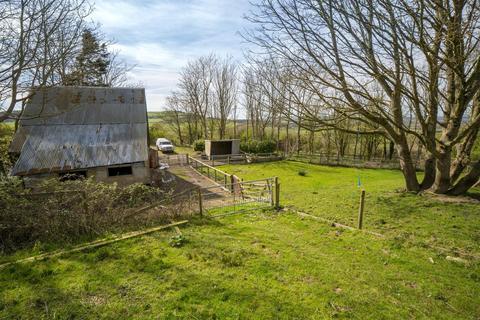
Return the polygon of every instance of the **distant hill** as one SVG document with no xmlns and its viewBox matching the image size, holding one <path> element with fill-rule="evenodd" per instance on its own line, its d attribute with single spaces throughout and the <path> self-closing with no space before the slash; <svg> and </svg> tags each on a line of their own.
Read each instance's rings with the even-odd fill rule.
<svg viewBox="0 0 480 320">
<path fill-rule="evenodd" d="M 148 112 L 148 120 L 153 123 L 155 122 L 159 122 L 170 121 L 174 115 L 172 111 L 156 111 L 154 112 Z M 237 119 L 237 123 L 243 123 L 247 121 L 246 119 Z M 181 114 L 180 117 L 187 115 L 183 112 L 178 112 Z"/>
</svg>

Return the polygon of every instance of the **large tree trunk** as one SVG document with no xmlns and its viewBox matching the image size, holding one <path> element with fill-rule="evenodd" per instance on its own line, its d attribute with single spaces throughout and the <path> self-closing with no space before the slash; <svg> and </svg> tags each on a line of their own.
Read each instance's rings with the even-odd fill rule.
<svg viewBox="0 0 480 320">
<path fill-rule="evenodd" d="M 424 163 L 424 177 L 421 183 L 421 189 L 424 190 L 431 188 L 435 181 L 436 170 L 435 163 L 435 159 L 433 155 L 429 153 L 428 153 L 426 157 L 426 159 Z"/>
<path fill-rule="evenodd" d="M 395 143 L 392 141 L 390 141 L 389 152 L 389 159 L 392 160 L 393 158 L 393 157 L 395 150 Z"/>
<path fill-rule="evenodd" d="M 478 134 L 480 128 L 476 128 L 478 129 L 472 131 L 465 139 L 463 143 L 458 145 L 456 150 L 458 154 L 452 163 L 451 171 L 450 171 L 452 183 L 455 183 L 459 178 L 463 172 L 470 162 L 470 156 L 473 149 L 475 145 L 476 137 Z"/>
<path fill-rule="evenodd" d="M 436 159 L 436 169 L 435 180 L 431 190 L 436 193 L 443 194 L 449 190 L 451 186 L 451 178 L 450 174 L 451 164 L 451 150 L 447 147 L 441 147 L 439 154 Z"/>
<path fill-rule="evenodd" d="M 477 161 L 472 167 L 470 171 L 462 178 L 461 178 L 455 186 L 447 192 L 448 194 L 453 195 L 458 195 L 463 194 L 465 193 L 479 181 L 480 177 L 480 161 Z"/>
<path fill-rule="evenodd" d="M 420 191 L 420 185 L 417 178 L 416 173 L 415 167 L 413 163 L 410 151 L 408 147 L 408 144 L 404 143 L 397 143 L 397 151 L 399 156 L 401 169 L 405 179 L 406 187 L 407 191 L 412 191 L 416 192 Z"/>
</svg>

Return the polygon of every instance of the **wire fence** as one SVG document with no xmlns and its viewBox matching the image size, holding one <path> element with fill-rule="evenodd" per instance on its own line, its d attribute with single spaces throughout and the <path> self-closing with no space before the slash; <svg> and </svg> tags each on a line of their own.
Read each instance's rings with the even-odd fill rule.
<svg viewBox="0 0 480 320">
<path fill-rule="evenodd" d="M 199 189 L 198 197 L 201 197 L 200 204 L 202 214 L 211 216 L 232 214 L 243 211 L 271 207 L 274 205 L 274 178 L 252 181 L 240 181 L 231 185 L 231 191 L 227 191 L 221 186 L 213 186 Z"/>
<path fill-rule="evenodd" d="M 159 154 L 158 156 L 158 160 L 161 168 L 163 164 L 165 164 L 169 166 L 181 166 L 188 165 L 189 163 L 189 158 L 188 154 L 172 154 L 174 155 Z"/>
<path fill-rule="evenodd" d="M 213 155 L 209 156 L 208 163 L 212 166 L 218 165 L 233 164 L 239 164 L 254 163 L 263 162 L 278 161 L 283 159 L 283 156 L 277 153 L 258 153 L 254 154 L 248 153 L 240 153 L 242 154 L 222 155 Z"/>
<path fill-rule="evenodd" d="M 286 156 L 287 159 L 302 162 L 325 165 L 342 166 L 348 167 L 369 168 L 399 169 L 400 169 L 400 164 L 399 159 L 394 157 L 393 159 L 373 157 L 367 158 L 361 156 L 347 155 L 335 155 L 323 153 L 313 153 L 309 154 L 303 153 L 293 153 Z M 423 166 L 421 161 L 418 158 L 414 163 L 417 170 L 422 170 Z"/>
<path fill-rule="evenodd" d="M 173 195 L 168 199 L 156 201 L 142 208 L 133 211 L 130 215 L 142 215 L 152 211 L 158 212 L 171 210 L 173 206 L 176 211 L 181 211 L 185 214 L 190 215 L 198 214 L 200 216 L 207 216 L 214 217 L 218 215 L 225 215 L 237 213 L 241 211 L 279 206 L 279 186 L 277 178 L 269 178 L 251 181 L 240 181 L 239 177 L 233 176 L 233 182 L 226 187 L 220 184 L 216 184 L 206 187 L 195 187 Z"/>
</svg>

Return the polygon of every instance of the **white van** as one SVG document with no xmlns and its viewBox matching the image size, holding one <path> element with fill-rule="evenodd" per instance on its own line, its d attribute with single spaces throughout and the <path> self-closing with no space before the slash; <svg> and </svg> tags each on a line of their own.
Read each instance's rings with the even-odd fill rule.
<svg viewBox="0 0 480 320">
<path fill-rule="evenodd" d="M 158 149 L 159 150 L 166 153 L 169 152 L 174 152 L 174 147 L 173 145 L 168 139 L 164 138 L 158 138 L 156 142 L 156 145 Z"/>
</svg>

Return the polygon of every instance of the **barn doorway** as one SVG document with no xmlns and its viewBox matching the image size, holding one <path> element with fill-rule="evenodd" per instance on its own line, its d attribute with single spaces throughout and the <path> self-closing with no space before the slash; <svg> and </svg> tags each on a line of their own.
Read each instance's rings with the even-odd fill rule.
<svg viewBox="0 0 480 320">
<path fill-rule="evenodd" d="M 211 155 L 227 155 L 232 154 L 232 142 L 231 140 L 229 141 L 212 141 L 211 146 Z"/>
</svg>

